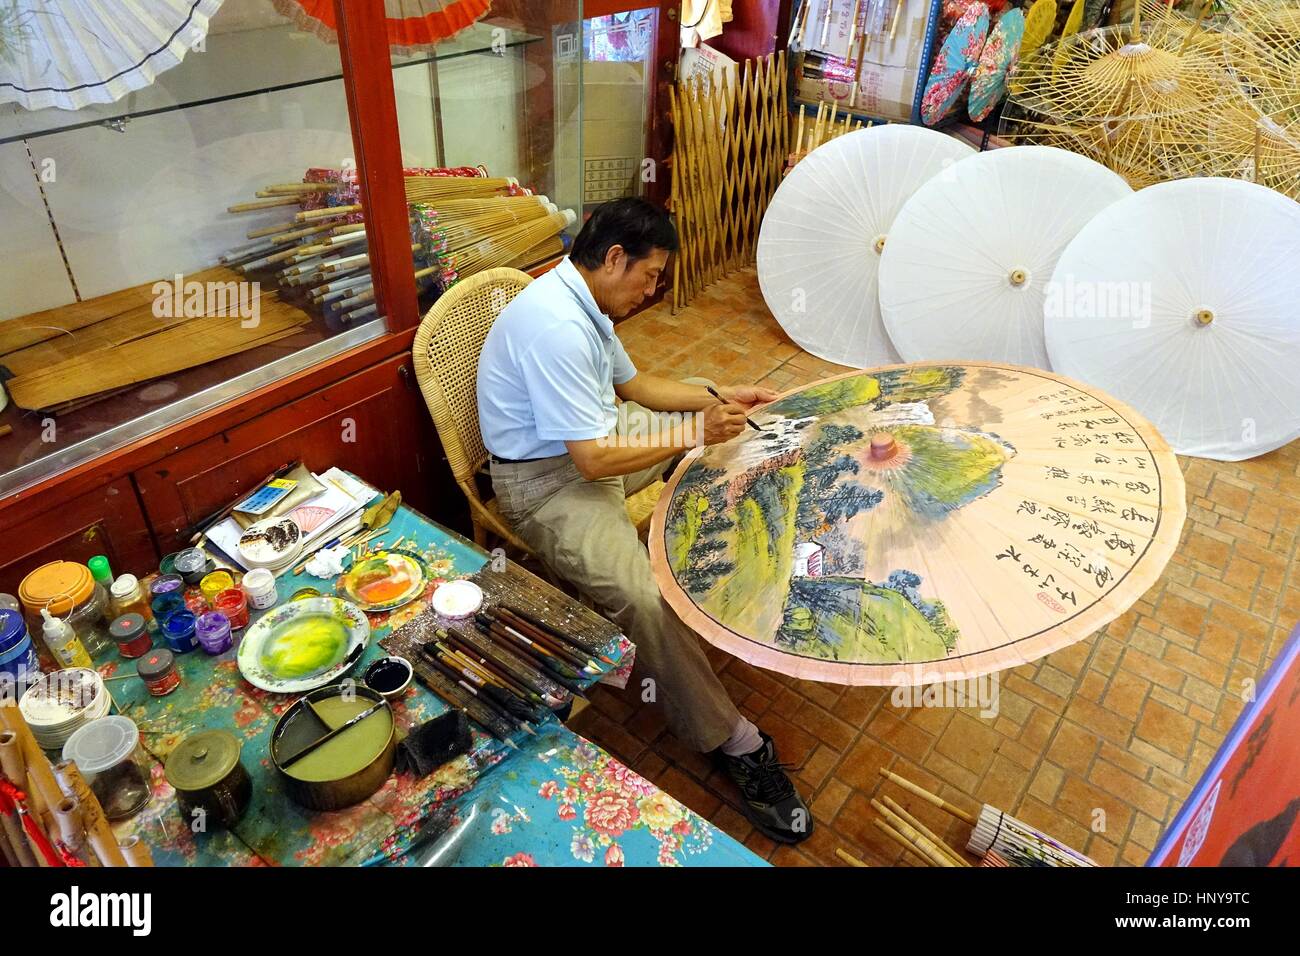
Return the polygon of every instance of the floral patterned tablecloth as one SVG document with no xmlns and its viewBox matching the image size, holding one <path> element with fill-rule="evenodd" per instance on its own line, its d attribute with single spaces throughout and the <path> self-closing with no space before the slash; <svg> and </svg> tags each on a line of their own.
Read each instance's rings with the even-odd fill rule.
<svg viewBox="0 0 1300 956">
<path fill-rule="evenodd" d="M 152 698 L 135 676 L 108 683 L 119 711 L 137 722 L 151 775 L 152 801 L 137 816 L 116 826 L 119 837 L 137 833 L 151 846 L 156 865 L 345 865 L 412 861 L 404 851 L 420 836 L 420 824 L 439 807 L 454 806 L 453 823 L 472 802 L 484 811 L 466 831 L 459 856 L 460 865 L 762 865 L 762 860 L 595 745 L 552 721 L 535 737 L 520 735 L 516 752 L 475 729 L 473 750 L 422 779 L 395 772 L 373 797 L 351 808 L 323 814 L 293 804 L 280 786 L 267 750 L 274 723 L 296 697 L 260 691 L 241 678 L 233 649 L 215 658 L 199 651 L 176 657 L 183 685 L 165 698 Z M 254 783 L 251 806 L 232 830 L 185 820 L 162 770 L 166 757 L 187 734 L 212 727 L 230 730 L 243 740 L 242 763 Z M 378 641 L 427 608 L 430 596 L 441 582 L 475 573 L 489 557 L 470 542 L 403 505 L 376 546 L 403 538 L 402 549 L 415 548 L 427 559 L 433 579 L 420 599 L 390 613 L 371 615 L 372 640 L 353 673 L 384 654 Z M 418 725 L 446 710 L 441 700 L 415 681 L 393 708 L 402 731 Z M 305 586 L 333 594 L 333 581 L 286 574 L 277 581 L 281 602 Z M 134 672 L 134 664 L 111 654 L 98 669 L 107 677 Z"/>
</svg>

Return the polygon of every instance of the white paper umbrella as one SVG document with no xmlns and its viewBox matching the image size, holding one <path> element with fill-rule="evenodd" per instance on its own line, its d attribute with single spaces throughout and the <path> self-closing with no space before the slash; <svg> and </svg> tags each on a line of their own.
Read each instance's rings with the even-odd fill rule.
<svg viewBox="0 0 1300 956">
<path fill-rule="evenodd" d="M 884 322 L 895 347 L 907 362 L 962 359 L 996 361 L 1049 369 L 1043 338 L 1044 290 L 1061 252 L 1075 235 L 1099 211 L 1132 191 L 1123 178 L 1088 158 L 1053 147 L 1019 146 L 983 152 L 957 163 L 944 175 L 930 180 L 906 203 L 895 221 L 880 266 L 880 301 Z"/>
<path fill-rule="evenodd" d="M 798 163 L 779 187 L 762 221 L 757 250 L 757 272 L 765 301 L 781 326 L 800 347 L 826 360 L 853 367 L 868 367 L 899 362 L 881 323 L 876 284 L 879 255 L 894 218 L 908 197 L 931 177 L 974 151 L 968 144 L 939 132 L 906 125 L 885 125 L 845 134 L 819 147 Z"/>
<path fill-rule="evenodd" d="M 209 18 L 220 8 L 224 0 L 10 0 L 5 9 L 0 41 L 0 102 L 14 102 L 31 111 L 53 107 L 72 111 L 93 103 L 112 103 L 131 91 L 150 86 L 159 74 L 178 65 L 189 51 L 207 35 Z"/>
<path fill-rule="evenodd" d="M 1153 185 L 1104 210 L 1078 234 L 1057 263 L 1046 321 L 1047 344 L 1054 367 L 1063 374 L 1081 378 L 1128 402 L 1153 421 L 1177 453 L 1233 461 L 1261 455 L 1300 436 L 1300 205 L 1264 187 L 1232 179 L 1196 178 Z"/>
</svg>

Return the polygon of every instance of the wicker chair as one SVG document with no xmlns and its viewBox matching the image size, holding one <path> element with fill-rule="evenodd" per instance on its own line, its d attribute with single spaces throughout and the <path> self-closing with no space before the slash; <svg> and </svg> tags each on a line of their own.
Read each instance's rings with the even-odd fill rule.
<svg viewBox="0 0 1300 956">
<path fill-rule="evenodd" d="M 481 437 L 476 391 L 478 361 L 490 327 L 505 306 L 532 280 L 526 273 L 510 268 L 497 268 L 478 273 L 460 281 L 439 298 L 424 317 L 416 333 L 413 348 L 413 363 L 419 384 L 456 481 L 468 500 L 476 544 L 487 547 L 489 531 L 530 556 L 534 552 L 511 530 L 499 511 L 495 498 L 483 500 L 476 479 L 490 456 Z M 628 515 L 643 535 L 663 486 L 658 482 L 627 500 Z"/>
</svg>

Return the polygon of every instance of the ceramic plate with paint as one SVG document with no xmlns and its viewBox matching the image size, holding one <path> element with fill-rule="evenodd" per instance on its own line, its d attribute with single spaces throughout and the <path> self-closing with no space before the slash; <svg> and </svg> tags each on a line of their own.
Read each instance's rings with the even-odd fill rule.
<svg viewBox="0 0 1300 956">
<path fill-rule="evenodd" d="M 380 551 L 358 562 L 338 580 L 337 591 L 367 611 L 385 611 L 397 608 L 411 601 L 422 593 L 427 577 L 424 561 L 418 554 L 402 551 Z"/>
<path fill-rule="evenodd" d="M 298 557 L 301 550 L 302 531 L 291 518 L 282 517 L 268 519 L 251 524 L 241 536 L 238 547 L 240 558 L 247 568 L 264 568 L 276 570 L 289 564 Z"/>
<path fill-rule="evenodd" d="M 368 643 L 370 628 L 365 614 L 352 603 L 332 597 L 319 597 L 287 603 L 268 612 L 249 628 L 239 647 L 238 662 L 241 673 L 254 686 L 276 693 L 295 693 L 323 686 L 342 675 L 354 664 Z"/>
</svg>

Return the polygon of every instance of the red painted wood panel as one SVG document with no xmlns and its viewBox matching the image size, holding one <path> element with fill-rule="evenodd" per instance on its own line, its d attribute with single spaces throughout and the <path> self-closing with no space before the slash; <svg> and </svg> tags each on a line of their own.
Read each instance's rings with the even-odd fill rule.
<svg viewBox="0 0 1300 956">
<path fill-rule="evenodd" d="M 163 552 L 182 546 L 196 526 L 280 466 L 296 459 L 318 472 L 334 465 L 351 471 L 385 491 L 399 489 L 414 507 L 445 523 L 462 524 L 456 511 L 461 502 L 420 397 L 406 382 L 413 377 L 410 356 L 400 356 L 170 456 L 137 473 L 135 482 Z"/>
<path fill-rule="evenodd" d="M 22 578 L 38 566 L 59 559 L 84 562 L 94 555 L 106 554 L 114 573 L 155 568 L 159 558 L 131 482 L 127 479 L 120 479 L 82 495 L 65 500 L 50 510 L 15 514 L 5 533 L 6 546 L 0 558 L 0 591 L 16 595 Z"/>
</svg>

